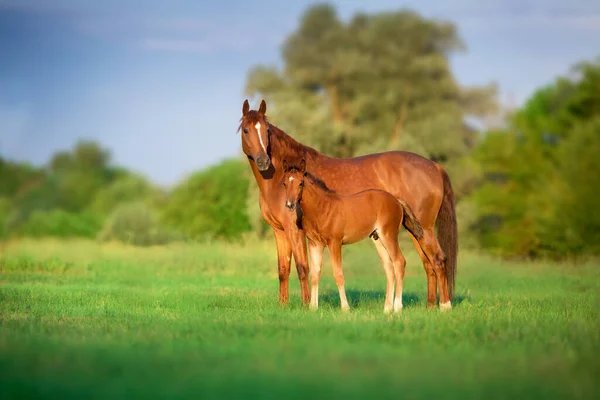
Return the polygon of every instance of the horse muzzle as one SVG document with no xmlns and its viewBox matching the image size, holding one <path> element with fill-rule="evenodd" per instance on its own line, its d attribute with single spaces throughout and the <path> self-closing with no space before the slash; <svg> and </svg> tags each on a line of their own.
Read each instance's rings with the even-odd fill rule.
<svg viewBox="0 0 600 400">
<path fill-rule="evenodd" d="M 254 158 L 258 169 L 260 171 L 264 171 L 268 170 L 271 164 L 271 161 L 267 154 L 263 154 L 265 155 L 260 155 Z"/>
<path fill-rule="evenodd" d="M 297 203 L 296 201 L 288 201 L 290 200 L 286 201 L 285 205 L 288 210 L 293 211 L 296 209 Z"/>
</svg>

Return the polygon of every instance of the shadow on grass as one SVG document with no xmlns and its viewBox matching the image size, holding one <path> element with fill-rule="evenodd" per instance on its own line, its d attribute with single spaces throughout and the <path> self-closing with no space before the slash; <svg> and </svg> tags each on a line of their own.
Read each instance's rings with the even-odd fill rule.
<svg viewBox="0 0 600 400">
<path fill-rule="evenodd" d="M 361 308 L 375 307 L 379 306 L 383 307 L 385 299 L 385 292 L 372 290 L 346 290 L 346 294 L 351 308 L 357 307 Z M 426 297 L 425 292 L 422 296 L 412 292 L 402 292 L 403 308 L 408 308 L 425 306 L 426 302 Z M 319 302 L 328 305 L 333 308 L 340 308 L 339 292 L 335 291 L 328 291 L 319 295 Z M 452 300 L 453 306 L 460 305 L 463 301 L 470 297 L 456 294 Z"/>
</svg>

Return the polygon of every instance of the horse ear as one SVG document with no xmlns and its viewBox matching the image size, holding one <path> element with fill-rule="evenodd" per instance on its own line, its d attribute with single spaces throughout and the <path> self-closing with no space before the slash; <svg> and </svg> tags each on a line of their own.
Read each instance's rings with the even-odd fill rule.
<svg viewBox="0 0 600 400">
<path fill-rule="evenodd" d="M 250 108 L 248 100 L 246 99 L 243 104 L 242 112 L 244 117 L 246 116 Z"/>
<path fill-rule="evenodd" d="M 304 173 L 306 170 L 306 162 L 303 158 L 301 162 L 300 161 L 300 165 L 299 167 L 301 172 Z"/>
<path fill-rule="evenodd" d="M 264 99 L 261 102 L 258 112 L 262 115 L 265 115 L 266 111 L 266 103 Z"/>
<path fill-rule="evenodd" d="M 288 169 L 288 164 L 286 160 L 283 160 L 283 167 L 284 171 L 287 171 Z"/>
</svg>

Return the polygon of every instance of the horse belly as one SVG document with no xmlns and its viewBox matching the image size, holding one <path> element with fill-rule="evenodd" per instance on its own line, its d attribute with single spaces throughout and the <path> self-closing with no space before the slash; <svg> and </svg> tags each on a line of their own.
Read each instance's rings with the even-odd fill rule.
<svg viewBox="0 0 600 400">
<path fill-rule="evenodd" d="M 346 217 L 346 225 L 344 229 L 343 243 L 348 244 L 355 243 L 365 239 L 376 229 L 375 224 L 375 219 L 370 215 L 372 210 L 354 210 L 352 214 Z"/>
</svg>

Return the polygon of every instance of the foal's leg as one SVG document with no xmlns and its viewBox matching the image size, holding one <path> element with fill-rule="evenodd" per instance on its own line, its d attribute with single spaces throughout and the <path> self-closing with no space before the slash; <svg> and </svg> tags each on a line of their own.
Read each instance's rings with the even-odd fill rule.
<svg viewBox="0 0 600 400">
<path fill-rule="evenodd" d="M 342 247 L 341 242 L 331 244 L 327 246 L 332 260 L 333 270 L 334 276 L 339 293 L 342 311 L 349 311 L 350 308 L 347 300 L 344 285 L 344 277 L 342 267 Z"/>
<path fill-rule="evenodd" d="M 403 280 L 405 273 L 406 260 L 400 250 L 398 243 L 398 234 L 397 230 L 393 230 L 390 234 L 382 235 L 381 239 L 388 253 L 393 265 L 396 284 L 395 296 L 393 306 L 394 312 L 399 312 L 403 307 L 402 301 L 403 285 Z"/>
<path fill-rule="evenodd" d="M 274 231 L 276 243 L 278 260 L 278 270 L 280 286 L 279 293 L 279 303 L 283 305 L 288 303 L 289 300 L 288 289 L 291 259 L 291 247 L 284 231 L 275 229 L 273 229 Z"/>
<path fill-rule="evenodd" d="M 323 249 L 324 249 L 322 245 L 317 244 L 309 242 L 308 248 L 309 252 L 311 261 L 310 271 L 311 285 L 311 299 L 310 308 L 314 310 L 318 309 L 318 288 L 320 277 L 321 270 Z"/>
<path fill-rule="evenodd" d="M 392 261 L 388 252 L 382 240 L 382 236 L 380 234 L 378 240 L 372 239 L 383 265 L 386 275 L 386 279 L 387 283 L 386 288 L 386 294 L 384 306 L 384 312 L 388 313 L 392 311 L 394 305 L 392 301 L 394 294 L 394 273 Z"/>
</svg>

